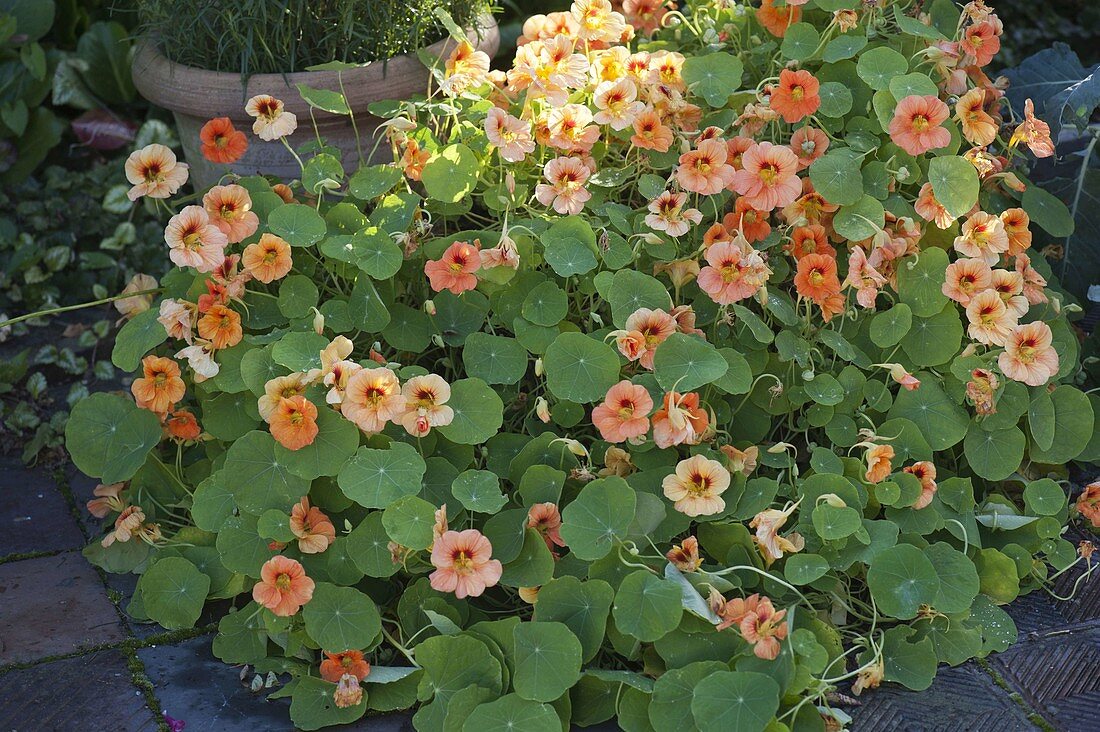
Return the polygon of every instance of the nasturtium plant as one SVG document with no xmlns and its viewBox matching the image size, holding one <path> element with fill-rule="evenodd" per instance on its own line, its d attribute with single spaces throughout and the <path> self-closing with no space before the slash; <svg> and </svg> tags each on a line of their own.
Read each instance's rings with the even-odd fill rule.
<svg viewBox="0 0 1100 732">
<path fill-rule="evenodd" d="M 85 555 L 107 570 L 140 574 L 132 612 L 173 629 L 193 626 L 208 599 L 231 601 L 213 644 L 219 659 L 277 673 L 295 725 L 308 730 L 398 709 L 413 709 L 417 729 L 556 729 L 617 719 L 625 728 L 661 732 L 843 728 L 848 718 L 836 705 L 886 681 L 927 689 L 938 667 L 1008 648 L 1016 632 L 1001 604 L 1040 590 L 1078 560 L 1062 529 L 1079 514 L 1100 523 L 1100 486 L 1069 506 L 1066 463 L 1095 453 L 1095 399 L 1079 391 L 1080 362 L 1070 322 L 1078 312 L 1031 243 L 1032 221 L 1058 233 L 1066 211 L 1027 182 L 1032 158 L 1049 152 L 1045 128 L 1031 116 L 1016 120 L 985 72 L 1002 26 L 986 4 L 823 1 L 737 4 L 693 0 L 643 16 L 601 0 L 578 0 L 569 11 L 530 19 L 510 69 L 490 71 L 486 55 L 456 40 L 432 66 L 429 94 L 376 108 L 394 163 L 334 158 L 270 98 L 251 99 L 259 135 L 298 147 L 303 174 L 290 182 L 228 175 L 195 206 L 173 205 L 186 171 L 155 148 L 132 158 L 133 195 L 167 199 L 166 243 L 174 265 L 151 308 L 122 328 L 113 362 L 136 371 L 129 394 L 93 394 L 74 408 L 66 436 L 76 466 L 102 482 L 89 509 L 109 523 Z M 347 115 L 341 90 L 301 89 L 311 105 Z"/>
</svg>

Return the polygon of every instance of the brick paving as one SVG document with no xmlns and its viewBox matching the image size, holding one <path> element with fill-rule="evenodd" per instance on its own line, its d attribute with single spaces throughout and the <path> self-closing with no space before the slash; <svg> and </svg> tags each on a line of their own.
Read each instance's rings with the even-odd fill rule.
<svg viewBox="0 0 1100 732">
<path fill-rule="evenodd" d="M 109 728 L 120 732 L 166 730 L 163 713 L 186 722 L 187 731 L 290 732 L 287 700 L 270 702 L 249 690 L 239 671 L 216 660 L 210 652 L 211 625 L 189 634 L 169 633 L 155 625 L 132 622 L 124 612 L 136 580 L 131 576 L 105 575 L 86 561 L 78 550 L 99 532 L 82 507 L 93 486 L 85 477 L 24 468 L 14 455 L 0 458 L 0 673 L 0 731 L 45 732 L 88 728 L 86 715 L 92 714 Z M 1020 639 L 1012 648 L 983 662 L 942 669 L 930 690 L 917 694 L 889 685 L 862 697 L 858 706 L 847 708 L 855 719 L 855 732 L 1010 732 L 1036 730 L 1095 731 L 1100 694 L 1100 581 L 1083 586 L 1074 601 L 1058 602 L 1036 592 L 1007 607 L 1019 627 Z M 375 732 L 404 732 L 411 729 L 407 715 L 363 719 L 351 728 Z M 1070 572 L 1057 583 L 1060 594 L 1068 594 L 1076 577 Z"/>
</svg>

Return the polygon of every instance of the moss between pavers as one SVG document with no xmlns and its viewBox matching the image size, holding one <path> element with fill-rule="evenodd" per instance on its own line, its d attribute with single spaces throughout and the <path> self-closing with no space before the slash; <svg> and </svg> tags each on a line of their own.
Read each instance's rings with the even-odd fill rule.
<svg viewBox="0 0 1100 732">
<path fill-rule="evenodd" d="M 1024 698 L 1008 684 L 1006 680 L 1000 675 L 985 658 L 974 659 L 977 664 L 993 681 L 999 687 L 1021 708 L 1029 720 L 1045 732 L 1057 732 L 1056 728 L 1047 720 L 1029 706 Z"/>
</svg>

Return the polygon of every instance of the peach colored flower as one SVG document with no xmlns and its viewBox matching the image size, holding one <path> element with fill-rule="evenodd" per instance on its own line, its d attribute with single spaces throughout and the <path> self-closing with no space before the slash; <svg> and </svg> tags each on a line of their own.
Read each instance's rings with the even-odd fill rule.
<svg viewBox="0 0 1100 732">
<path fill-rule="evenodd" d="M 431 562 L 435 569 L 430 576 L 431 588 L 441 592 L 453 592 L 458 599 L 480 596 L 487 588 L 496 585 L 500 579 L 503 569 L 500 560 L 491 559 L 492 549 L 490 541 L 476 529 L 469 529 L 461 532 L 448 531 L 434 543 L 431 553 Z"/>
<path fill-rule="evenodd" d="M 784 37 L 788 27 L 799 22 L 801 18 L 801 8 L 795 4 L 788 2 L 783 6 L 775 6 L 776 0 L 762 0 L 761 7 L 756 10 L 756 20 L 772 35 L 780 38 Z"/>
<path fill-rule="evenodd" d="M 293 264 L 290 245 L 283 239 L 273 234 L 263 233 L 258 241 L 247 246 L 242 255 L 242 267 L 261 283 L 268 284 L 287 275 L 291 271 Z"/>
<path fill-rule="evenodd" d="M 773 660 L 778 657 L 781 650 L 780 642 L 788 636 L 788 624 L 784 619 L 786 610 L 776 611 L 770 600 L 765 597 L 760 600 L 755 610 L 748 612 L 739 625 L 742 637 L 753 646 L 754 656 L 764 660 Z"/>
<path fill-rule="evenodd" d="M 798 507 L 798 503 L 790 503 L 783 509 L 767 509 L 758 513 L 748 525 L 755 530 L 754 540 L 767 566 L 787 553 L 796 553 L 804 549 L 804 539 L 798 532 L 792 532 L 785 537 L 778 534 L 788 519 Z"/>
<path fill-rule="evenodd" d="M 945 271 L 945 281 L 941 288 L 944 295 L 964 306 L 968 305 L 975 295 L 988 289 L 992 284 L 992 269 L 982 258 L 963 258 L 948 265 Z"/>
<path fill-rule="evenodd" d="M 727 149 L 724 141 L 714 138 L 701 141 L 695 150 L 688 151 L 679 157 L 679 165 L 675 172 L 676 181 L 686 190 L 704 195 L 711 195 L 720 192 L 733 182 L 735 173 L 734 168 L 726 163 Z"/>
<path fill-rule="evenodd" d="M 1032 246 L 1032 234 L 1029 229 L 1030 219 L 1027 213 L 1021 208 L 1008 208 L 999 215 L 1008 239 L 1007 255 L 1012 256 L 1017 256 Z"/>
<path fill-rule="evenodd" d="M 499 267 L 508 267 L 517 271 L 521 262 L 516 244 L 513 239 L 509 237 L 506 229 L 502 232 L 498 246 L 480 251 L 480 268 L 484 270 Z"/>
<path fill-rule="evenodd" d="M 975 58 L 976 65 L 980 67 L 988 64 L 1000 49 L 999 26 L 990 21 L 983 21 L 969 26 L 965 29 L 960 44 L 961 49 Z"/>
<path fill-rule="evenodd" d="M 185 207 L 170 219 L 165 230 L 165 241 L 170 249 L 169 257 L 178 267 L 193 267 L 198 271 L 204 273 L 210 272 L 221 264 L 225 256 L 224 249 L 228 242 L 226 235 L 211 221 L 206 211 L 200 206 L 191 205 Z"/>
<path fill-rule="evenodd" d="M 257 95 L 250 98 L 246 104 L 245 111 L 251 116 L 255 118 L 253 125 L 253 132 L 265 141 L 272 141 L 288 136 L 296 130 L 297 124 L 296 115 L 286 110 L 283 102 L 269 95 Z"/>
<path fill-rule="evenodd" d="M 786 122 L 793 124 L 815 113 L 820 106 L 819 81 L 810 72 L 803 69 L 795 71 L 784 69 L 780 72 L 778 84 L 771 89 L 770 107 L 781 115 Z"/>
<path fill-rule="evenodd" d="M 687 90 L 682 75 L 682 70 L 686 59 L 684 55 L 674 51 L 661 50 L 651 54 L 649 58 L 649 70 L 648 81 L 650 85 L 663 86 L 672 91 L 681 93 Z"/>
<path fill-rule="evenodd" d="M 279 555 L 272 558 L 265 562 L 261 569 L 261 579 L 253 588 L 253 599 L 260 605 L 266 608 L 279 617 L 289 617 L 297 614 L 301 607 L 312 599 L 315 586 L 314 581 L 307 576 L 303 567 L 298 561 Z"/>
<path fill-rule="evenodd" d="M 90 514 L 99 519 L 103 519 L 109 514 L 113 512 L 121 513 L 126 508 L 127 502 L 121 495 L 126 487 L 126 483 L 120 482 L 108 485 L 98 484 L 93 491 L 94 498 L 87 502 L 86 507 Z"/>
<path fill-rule="evenodd" d="M 649 36 L 659 29 L 665 16 L 670 10 L 670 3 L 666 0 L 623 0 L 622 7 L 626 21 L 632 25 L 638 33 L 644 36 Z"/>
<path fill-rule="evenodd" d="M 666 559 L 682 572 L 696 572 L 702 564 L 702 559 L 699 552 L 698 538 L 689 535 L 681 544 L 672 546 L 666 554 Z"/>
<path fill-rule="evenodd" d="M 370 663 L 364 660 L 364 654 L 358 650 L 346 650 L 338 653 L 324 652 L 325 658 L 320 665 L 320 675 L 326 681 L 336 683 L 345 674 L 350 674 L 359 681 L 363 680 L 369 675 L 371 668 Z"/>
<path fill-rule="evenodd" d="M 992 271 L 991 289 L 997 292 L 1010 312 L 1018 318 L 1022 317 L 1029 311 L 1029 302 L 1023 294 L 1024 280 L 1022 273 L 1015 270 L 996 269 Z"/>
<path fill-rule="evenodd" d="M 335 690 L 332 695 L 334 704 L 339 708 L 346 708 L 356 706 L 363 702 L 364 692 L 357 679 L 352 674 L 344 674 L 340 679 Z"/>
<path fill-rule="evenodd" d="M 659 309 L 640 308 L 628 317 L 624 329 L 614 332 L 620 353 L 631 361 L 638 361 L 645 369 L 652 369 L 656 349 L 664 340 L 677 331 L 676 320 L 668 313 Z"/>
<path fill-rule="evenodd" d="M 169 358 L 150 355 L 141 360 L 143 376 L 135 380 L 131 386 L 131 391 L 138 406 L 160 414 L 166 414 L 174 404 L 180 401 L 185 393 L 185 385 L 180 375 L 180 368 L 176 362 Z"/>
<path fill-rule="evenodd" d="M 721 619 L 716 625 L 716 630 L 721 631 L 731 627 L 739 626 L 741 622 L 750 612 L 755 611 L 760 601 L 760 597 L 757 593 L 745 598 L 733 598 L 728 601 L 717 591 L 712 586 L 707 600 L 709 608 Z"/>
<path fill-rule="evenodd" d="M 933 95 L 910 95 L 899 101 L 896 107 L 894 116 L 889 126 L 889 133 L 893 142 L 908 153 L 915 156 L 923 154 L 931 150 L 946 147 L 950 142 L 950 132 L 941 125 L 950 116 L 950 111 L 946 104 Z"/>
<path fill-rule="evenodd" d="M 187 164 L 178 162 L 174 153 L 166 146 L 153 143 L 130 154 L 125 163 L 125 174 L 132 187 L 128 192 L 129 200 L 134 201 L 144 196 L 161 199 L 167 198 L 174 194 L 187 182 L 189 168 Z"/>
<path fill-rule="evenodd" d="M 742 157 L 743 168 L 735 173 L 733 186 L 737 193 L 745 197 L 752 207 L 761 211 L 769 211 L 786 206 L 796 200 L 802 192 L 802 183 L 797 175 L 798 157 L 787 147 L 766 142 L 761 142 L 747 150 Z"/>
<path fill-rule="evenodd" d="M 888 369 L 890 376 L 893 381 L 909 391 L 913 391 L 919 388 L 921 382 L 900 363 L 875 364 Z"/>
<path fill-rule="evenodd" d="M 424 272 L 428 277 L 431 288 L 436 292 L 447 290 L 456 295 L 476 288 L 478 281 L 476 274 L 481 265 L 479 240 L 475 240 L 472 245 L 464 241 L 457 241 L 451 244 L 439 260 L 428 260 L 424 266 Z"/>
<path fill-rule="evenodd" d="M 672 391 L 665 394 L 661 408 L 653 416 L 654 443 L 662 449 L 682 444 L 699 444 L 706 433 L 709 423 L 709 418 L 706 412 L 700 408 L 700 395 L 695 392 L 684 394 Z"/>
<path fill-rule="evenodd" d="M 305 390 L 313 381 L 312 376 L 299 372 L 283 376 L 276 377 L 266 382 L 264 395 L 260 396 L 257 403 L 258 410 L 262 419 L 268 421 L 274 413 L 281 399 L 288 398 L 304 394 Z"/>
<path fill-rule="evenodd" d="M 880 656 L 869 667 L 863 668 L 858 672 L 856 680 L 852 683 L 852 691 L 853 695 L 858 696 L 865 690 L 878 688 L 884 678 L 885 672 L 885 660 Z"/>
<path fill-rule="evenodd" d="M 859 17 L 857 10 L 845 9 L 834 11 L 833 16 L 839 30 L 842 33 L 855 29 L 858 25 Z"/>
<path fill-rule="evenodd" d="M 213 186 L 203 197 L 203 206 L 209 217 L 211 223 L 219 229 L 227 238 L 229 243 L 237 243 L 255 233 L 259 224 L 258 216 L 251 210 L 252 202 L 248 191 L 238 184 Z"/>
<path fill-rule="evenodd" d="M 555 551 L 555 547 L 565 547 L 566 543 L 559 533 L 562 522 L 561 516 L 557 505 L 551 501 L 532 505 L 528 513 L 527 526 L 536 530 L 542 537 L 551 553 Z"/>
<path fill-rule="evenodd" d="M 535 142 L 531 135 L 531 127 L 530 122 L 518 119 L 498 107 L 494 107 L 489 110 L 485 122 L 485 130 L 488 141 L 498 148 L 501 158 L 510 162 L 519 162 L 535 149 Z"/>
<path fill-rule="evenodd" d="M 663 124 L 660 114 L 651 107 L 645 109 L 635 117 L 632 124 L 634 133 L 630 139 L 631 144 L 639 148 L 652 150 L 663 153 L 669 150 L 674 140 L 673 132 L 671 128 Z"/>
<path fill-rule="evenodd" d="M 536 185 L 535 193 L 536 199 L 543 205 L 552 206 L 557 213 L 577 215 L 583 209 L 585 202 L 591 198 L 591 193 L 584 187 L 591 173 L 581 160 L 571 157 L 558 157 L 549 161 L 544 168 L 544 175 L 548 183 Z"/>
<path fill-rule="evenodd" d="M 1048 298 L 1044 291 L 1047 281 L 1031 266 L 1030 259 L 1024 252 L 1016 254 L 1015 269 L 1022 274 L 1024 285 L 1024 294 L 1030 304 L 1034 305 L 1047 302 Z"/>
<path fill-rule="evenodd" d="M 243 334 L 240 315 L 224 305 L 219 304 L 210 307 L 197 324 L 197 329 L 200 337 L 209 341 L 212 348 L 218 350 L 235 346 L 242 340 Z"/>
<path fill-rule="evenodd" d="M 955 106 L 955 117 L 959 120 L 963 135 L 971 144 L 982 147 L 989 145 L 996 139 L 998 128 L 997 122 L 984 109 L 986 97 L 986 91 L 981 88 L 973 88 L 959 99 Z"/>
<path fill-rule="evenodd" d="M 1055 147 L 1050 135 L 1050 127 L 1046 122 L 1036 117 L 1034 113 L 1034 103 L 1029 97 L 1025 102 L 1025 119 L 1014 132 L 1010 140 L 1010 147 L 1013 147 L 1023 141 L 1037 158 L 1052 157 L 1055 153 Z"/>
<path fill-rule="evenodd" d="M 727 460 L 727 466 L 731 473 L 740 473 L 746 477 L 752 474 L 758 466 L 759 447 L 755 446 L 751 446 L 742 451 L 732 445 L 723 445 L 719 449 L 725 456 Z"/>
<path fill-rule="evenodd" d="M 1006 377 L 1031 386 L 1041 386 L 1057 375 L 1059 370 L 1059 357 L 1052 345 L 1052 331 L 1045 322 L 1035 321 L 1014 328 L 1006 339 L 1005 350 L 998 358 L 998 365 Z"/>
<path fill-rule="evenodd" d="M 386 423 L 393 422 L 405 412 L 405 397 L 400 394 L 400 386 L 396 374 L 388 369 L 365 369 L 353 373 L 344 390 L 343 399 L 340 403 L 340 413 L 369 435 L 380 433 L 386 427 Z"/>
<path fill-rule="evenodd" d="M 822 131 L 807 124 L 795 131 L 792 135 L 789 146 L 798 158 L 798 171 L 806 169 L 815 161 L 824 155 L 828 148 L 830 143 L 828 136 Z"/>
<path fill-rule="evenodd" d="M 946 229 L 956 220 L 935 197 L 931 183 L 923 183 L 914 206 L 915 210 L 924 220 L 935 223 L 938 228 Z"/>
<path fill-rule="evenodd" d="M 759 252 L 749 249 L 748 254 L 734 242 L 719 242 L 707 249 L 704 256 L 708 266 L 701 268 L 697 279 L 699 287 L 716 303 L 724 305 L 736 302 L 754 295 L 766 281 L 771 272 L 764 264 Z"/>
<path fill-rule="evenodd" d="M 167 415 L 164 424 L 166 434 L 172 438 L 183 442 L 197 440 L 202 432 L 201 428 L 195 415 L 187 410 L 176 410 Z"/>
<path fill-rule="evenodd" d="M 287 184 L 282 183 L 278 183 L 272 186 L 272 191 L 282 199 L 284 203 L 291 203 L 295 202 L 292 190 Z"/>
<path fill-rule="evenodd" d="M 400 167 L 407 178 L 414 181 L 419 181 L 424 167 L 431 157 L 431 152 L 420 147 L 418 142 L 412 138 L 405 138 L 402 154 L 396 164 Z"/>
<path fill-rule="evenodd" d="M 103 537 L 100 544 L 107 549 L 116 542 L 125 543 L 136 537 L 147 543 L 152 544 L 160 538 L 159 527 L 155 524 L 145 525 L 145 512 L 138 506 L 129 506 L 122 509 L 121 513 L 116 517 L 113 530 Z"/>
<path fill-rule="evenodd" d="M 662 486 L 665 497 L 674 502 L 674 508 L 690 517 L 713 515 L 725 510 L 725 502 L 720 496 L 730 485 L 730 474 L 721 464 L 702 455 L 696 455 L 678 463 L 674 472 L 663 479 Z"/>
<path fill-rule="evenodd" d="M 1003 223 L 999 217 L 977 210 L 963 223 L 960 235 L 954 239 L 954 249 L 965 256 L 981 258 L 990 265 L 996 264 L 1001 254 L 1008 250 L 1009 243 L 1008 236 Z"/>
<path fill-rule="evenodd" d="M 289 523 L 290 530 L 298 539 L 298 546 L 300 551 L 305 554 L 316 554 L 324 552 L 335 540 L 336 534 L 334 525 L 328 517 L 318 508 L 310 505 L 308 497 L 303 496 L 300 501 L 292 507 Z"/>
<path fill-rule="evenodd" d="M 630 454 L 624 449 L 612 446 L 606 450 L 604 457 L 604 467 L 599 472 L 600 477 L 608 477 L 612 476 L 625 477 L 633 473 L 637 469 L 632 462 Z"/>
<path fill-rule="evenodd" d="M 653 275 L 667 274 L 674 287 L 678 289 L 692 281 L 698 274 L 700 270 L 699 263 L 693 259 L 677 260 L 670 262 L 656 262 L 653 266 Z"/>
<path fill-rule="evenodd" d="M 244 133 L 235 129 L 229 117 L 218 117 L 210 120 L 204 124 L 200 131 L 201 149 L 203 156 L 210 162 L 221 164 L 231 164 L 240 159 L 246 151 L 248 146 L 248 140 Z"/>
<path fill-rule="evenodd" d="M 624 18 L 621 13 L 614 11 L 609 0 L 574 0 L 571 6 L 570 12 L 577 26 L 577 38 L 591 42 L 615 43 L 620 41 L 627 30 L 627 26 Z"/>
<path fill-rule="evenodd" d="M 444 79 L 441 85 L 442 93 L 452 96 L 457 96 L 487 82 L 490 68 L 490 59 L 485 52 L 478 50 L 467 40 L 463 39 L 450 53 L 444 64 Z"/>
<path fill-rule="evenodd" d="M 929 461 L 919 461 L 910 466 L 903 468 L 903 472 L 913 475 L 920 481 L 922 492 L 912 505 L 913 509 L 922 509 L 929 506 L 937 489 L 936 476 L 937 472 L 934 464 Z"/>
<path fill-rule="evenodd" d="M 588 152 L 599 139 L 599 127 L 593 124 L 594 120 L 593 114 L 586 106 L 577 104 L 566 104 L 551 108 L 547 117 L 548 141 L 551 146 L 566 152 Z"/>
<path fill-rule="evenodd" d="M 608 125 L 614 130 L 622 130 L 632 125 L 639 114 L 645 110 L 645 103 L 637 100 L 637 89 L 633 81 L 626 77 L 613 81 L 604 81 L 597 86 L 593 95 L 593 104 L 598 110 L 593 119 L 597 124 Z"/>
<path fill-rule="evenodd" d="M 1007 307 L 996 291 L 986 290 L 973 297 L 966 307 L 966 312 L 969 323 L 967 336 L 984 344 L 1003 346 L 1012 330 L 1016 327 L 1018 319 Z"/>
<path fill-rule="evenodd" d="M 398 419 L 410 435 L 422 437 L 428 434 L 431 428 L 449 425 L 453 421 L 454 415 L 453 409 L 445 404 L 451 396 L 451 388 L 442 377 L 432 374 L 412 377 L 402 388 L 402 395 L 405 401 L 405 411 Z"/>
<path fill-rule="evenodd" d="M 1075 503 L 1075 507 L 1079 513 L 1091 523 L 1093 527 L 1100 527 L 1100 481 L 1088 485 L 1080 495 Z"/>
<path fill-rule="evenodd" d="M 295 451 L 313 443 L 319 431 L 316 421 L 318 408 L 300 394 L 287 398 L 281 398 L 267 420 L 273 437 L 286 449 Z"/>
<path fill-rule="evenodd" d="M 867 482 L 875 484 L 883 481 L 891 474 L 892 468 L 891 462 L 895 456 L 895 452 L 893 446 L 876 444 L 869 446 L 864 456 L 867 466 L 864 478 Z"/>
<path fill-rule="evenodd" d="M 857 290 L 856 300 L 863 308 L 874 308 L 879 290 L 889 282 L 885 277 L 869 264 L 864 250 L 858 246 L 853 246 L 850 251 L 848 265 L 848 273 L 842 285 Z"/>
<path fill-rule="evenodd" d="M 148 310 L 151 306 L 155 293 L 149 293 L 115 300 L 114 306 L 121 315 L 128 319 Z M 158 285 L 157 279 L 149 275 L 140 273 L 132 276 L 119 295 L 124 295 L 156 289 Z"/>
<path fill-rule="evenodd" d="M 653 407 L 653 401 L 645 387 L 633 384 L 627 380 L 622 380 L 609 389 L 603 402 L 594 409 L 591 416 L 593 424 L 599 431 L 602 439 L 612 443 L 618 443 L 643 437 L 649 429 L 650 424 L 647 416 Z"/>
<path fill-rule="evenodd" d="M 658 231 L 664 231 L 670 236 L 675 238 L 687 233 L 691 224 L 698 224 L 702 219 L 701 212 L 693 208 L 683 208 L 687 200 L 687 194 L 682 192 L 674 193 L 666 190 L 647 205 L 650 213 L 645 216 L 645 223 L 651 228 Z"/>
</svg>

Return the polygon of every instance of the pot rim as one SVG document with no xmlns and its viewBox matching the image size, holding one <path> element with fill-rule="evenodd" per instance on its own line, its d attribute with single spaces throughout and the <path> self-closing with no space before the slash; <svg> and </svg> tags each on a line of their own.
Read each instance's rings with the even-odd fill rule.
<svg viewBox="0 0 1100 732">
<path fill-rule="evenodd" d="M 150 102 L 174 112 L 212 117 L 227 116 L 234 120 L 246 121 L 251 119 L 244 111 L 244 102 L 255 94 L 269 94 L 282 99 L 288 112 L 309 116 L 311 107 L 299 96 L 295 84 L 300 83 L 319 88 L 338 88 L 342 76 L 347 103 L 353 111 L 365 111 L 368 104 L 389 99 L 401 99 L 423 91 L 429 70 L 414 53 L 400 55 L 345 71 L 326 70 L 255 74 L 243 81 L 239 74 L 191 67 L 168 60 L 149 37 L 139 40 L 131 66 L 131 72 L 138 91 Z M 477 49 L 494 56 L 501 38 L 496 20 L 490 13 L 480 17 L 475 28 L 467 29 L 467 39 Z M 437 57 L 442 57 L 454 48 L 455 41 L 448 36 L 422 49 Z M 317 119 L 345 117 L 314 108 L 313 113 Z"/>
</svg>

